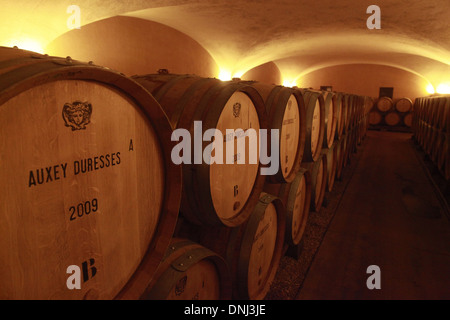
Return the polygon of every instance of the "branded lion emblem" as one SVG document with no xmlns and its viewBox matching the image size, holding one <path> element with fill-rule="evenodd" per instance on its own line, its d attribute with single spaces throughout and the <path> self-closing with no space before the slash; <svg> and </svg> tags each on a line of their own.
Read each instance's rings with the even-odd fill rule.
<svg viewBox="0 0 450 320">
<path fill-rule="evenodd" d="M 239 117 L 240 115 L 241 108 L 241 104 L 238 102 L 233 105 L 233 113 L 234 117 Z"/>
<path fill-rule="evenodd" d="M 90 119 L 92 112 L 92 105 L 87 102 L 76 101 L 72 103 L 66 103 L 63 108 L 62 115 L 65 122 L 65 126 L 72 128 L 72 131 L 86 129 L 86 125 L 90 124 Z"/>
</svg>

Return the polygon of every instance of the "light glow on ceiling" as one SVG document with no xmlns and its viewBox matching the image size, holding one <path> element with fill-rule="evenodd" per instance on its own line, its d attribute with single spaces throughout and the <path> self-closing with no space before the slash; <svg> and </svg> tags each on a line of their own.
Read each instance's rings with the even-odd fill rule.
<svg viewBox="0 0 450 320">
<path fill-rule="evenodd" d="M 436 88 L 436 92 L 440 94 L 450 94 L 450 84 L 448 83 L 442 83 Z"/>
<path fill-rule="evenodd" d="M 296 80 L 288 79 L 290 78 L 286 78 L 284 79 L 283 80 L 283 86 L 288 87 L 292 87 L 297 86 Z"/>
<path fill-rule="evenodd" d="M 435 89 L 433 85 L 431 84 L 429 84 L 426 88 L 427 93 L 429 94 L 433 94 L 435 93 Z"/>
<path fill-rule="evenodd" d="M 233 79 L 231 72 L 229 70 L 223 69 L 221 68 L 219 72 L 218 79 L 222 80 L 223 81 L 228 81 Z"/>
</svg>

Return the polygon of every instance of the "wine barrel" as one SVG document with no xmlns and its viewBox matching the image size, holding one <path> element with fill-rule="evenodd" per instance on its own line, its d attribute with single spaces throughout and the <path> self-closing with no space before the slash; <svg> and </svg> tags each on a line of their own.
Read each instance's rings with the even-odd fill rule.
<svg viewBox="0 0 450 320">
<path fill-rule="evenodd" d="M 2 262 L 0 299 L 47 299 L 136 299 L 145 291 L 170 242 L 177 221 L 181 197 L 181 170 L 171 162 L 171 150 L 175 145 L 171 140 L 172 128 L 160 105 L 142 86 L 121 74 L 106 68 L 66 58 L 51 57 L 17 49 L 1 47 L 0 52 L 0 158 L 0 181 L 0 201 L 1 205 L 0 258 Z"/>
<path fill-rule="evenodd" d="M 148 288 L 141 298 L 143 300 L 228 300 L 232 298 L 232 289 L 230 272 L 228 266 L 223 258 L 216 253 L 199 244 L 189 240 L 190 239 L 173 238 L 164 258 L 157 270 Z"/>
<path fill-rule="evenodd" d="M 348 130 L 346 137 L 347 140 L 345 146 L 345 151 L 343 157 L 343 166 L 344 168 L 348 166 L 352 154 L 353 154 L 355 146 L 354 145 L 354 131 L 353 129 L 349 131 Z"/>
<path fill-rule="evenodd" d="M 232 275 L 233 293 L 233 299 L 242 300 L 262 300 L 266 296 L 275 277 L 284 249 L 286 218 L 285 208 L 281 200 L 275 196 L 262 192 L 258 203 L 249 219 L 238 227 L 230 227 L 222 226 L 214 227 L 185 224 L 180 228 L 179 235 L 185 236 L 217 253 L 225 259 Z"/>
<path fill-rule="evenodd" d="M 395 108 L 397 112 L 404 113 L 409 112 L 412 110 L 413 104 L 412 100 L 408 98 L 404 97 L 399 99 L 395 102 Z"/>
<path fill-rule="evenodd" d="M 336 96 L 335 105 L 337 110 L 336 113 L 336 131 L 335 140 L 340 140 L 344 132 L 344 125 L 345 105 L 345 99 L 343 94 L 337 91 Z"/>
<path fill-rule="evenodd" d="M 292 182 L 300 168 L 305 147 L 306 127 L 306 116 L 305 105 L 302 92 L 295 89 L 277 85 L 271 85 L 255 81 L 241 81 L 242 83 L 247 84 L 255 88 L 264 100 L 267 114 L 269 118 L 269 128 L 278 130 L 279 134 L 279 167 L 276 174 L 268 176 L 267 180 L 272 183 L 285 183 Z"/>
<path fill-rule="evenodd" d="M 183 194 L 181 208 L 182 215 L 193 223 L 212 226 L 217 225 L 238 226 L 247 220 L 259 199 L 266 177 L 260 173 L 261 167 L 257 146 L 260 136 L 260 129 L 267 129 L 267 116 L 263 99 L 256 89 L 243 83 L 230 81 L 224 82 L 214 78 L 205 78 L 193 75 L 157 74 L 133 76 L 134 79 L 152 93 L 168 115 L 174 129 L 179 129 L 192 139 L 192 154 L 185 155 L 183 150 Z M 207 162 L 202 159 L 203 153 L 207 153 L 208 147 L 215 157 Z M 212 130 L 215 132 L 213 142 L 200 140 Z"/>
<path fill-rule="evenodd" d="M 286 221 L 285 244 L 288 246 L 297 246 L 302 239 L 306 226 L 309 214 L 311 197 L 311 175 L 309 171 L 304 168 L 301 168 L 292 183 L 274 184 L 266 184 L 264 190 L 267 193 L 275 195 L 280 198 L 286 209 Z"/>
<path fill-rule="evenodd" d="M 370 111 L 374 108 L 374 99 L 372 97 L 366 96 L 365 95 L 364 106 L 364 114 L 367 115 L 371 112 Z"/>
<path fill-rule="evenodd" d="M 326 154 L 321 154 L 318 160 L 314 162 L 302 163 L 302 167 L 308 170 L 311 174 L 311 199 L 310 210 L 314 211 L 319 212 L 322 206 L 327 186 L 327 159 Z"/>
<path fill-rule="evenodd" d="M 440 115 L 438 116 L 437 123 L 437 127 L 442 130 L 446 132 L 450 132 L 450 97 L 446 96 L 448 97 L 441 97 L 440 100 Z"/>
<path fill-rule="evenodd" d="M 339 140 L 336 146 L 337 152 L 337 156 L 336 175 L 336 179 L 341 181 L 343 177 L 344 159 L 346 152 L 347 139 L 346 135 L 343 135 L 341 139 L 342 140 Z"/>
<path fill-rule="evenodd" d="M 440 163 L 439 158 L 441 156 L 441 152 L 445 149 L 446 135 L 442 130 L 435 128 L 433 128 L 434 134 L 434 136 L 432 144 L 430 147 L 430 157 L 432 161 L 438 168 L 439 169 L 441 169 L 442 163 Z"/>
<path fill-rule="evenodd" d="M 335 93 L 326 91 L 323 91 L 322 94 L 324 98 L 324 111 L 325 116 L 324 123 L 324 131 L 323 148 L 330 148 L 335 140 L 336 126 L 338 107 L 336 102 L 337 98 Z"/>
<path fill-rule="evenodd" d="M 390 126 L 397 126 L 402 123 L 401 122 L 402 120 L 398 112 L 394 111 L 390 111 L 392 112 L 388 112 L 384 117 L 384 120 L 387 125 Z"/>
<path fill-rule="evenodd" d="M 403 124 L 407 127 L 411 128 L 412 126 L 412 113 L 410 113 L 406 114 L 403 118 Z"/>
<path fill-rule="evenodd" d="M 344 114 L 344 132 L 346 133 L 351 129 L 351 125 L 350 121 L 353 105 L 353 95 L 349 94 L 344 94 L 345 105 Z"/>
<path fill-rule="evenodd" d="M 443 108 L 441 108 L 441 101 L 442 101 L 440 97 L 436 97 L 432 98 L 430 113 L 429 120 L 429 124 L 435 128 L 439 128 L 439 120 L 443 118 L 443 113 L 442 115 Z"/>
<path fill-rule="evenodd" d="M 379 112 L 375 110 L 374 110 L 369 113 L 369 124 L 372 125 L 378 125 L 382 124 L 383 120 L 383 115 Z"/>
<path fill-rule="evenodd" d="M 441 151 L 440 158 L 438 161 L 440 161 L 441 165 L 442 166 L 440 166 L 443 177 L 448 181 L 450 181 L 450 134 L 446 132 L 444 139 L 443 147 Z"/>
<path fill-rule="evenodd" d="M 377 109 L 382 112 L 387 112 L 392 110 L 393 106 L 393 102 L 391 98 L 387 97 L 381 97 L 377 99 L 376 105 Z"/>
<path fill-rule="evenodd" d="M 338 160 L 338 148 L 337 143 L 334 143 L 331 147 L 322 151 L 325 156 L 326 156 L 327 164 L 327 191 L 330 192 L 333 190 L 335 180 L 336 176 L 336 172 Z"/>
<path fill-rule="evenodd" d="M 304 94 L 306 113 L 306 131 L 305 148 L 303 161 L 308 162 L 316 161 L 321 156 L 322 144 L 324 135 L 325 113 L 323 96 L 320 91 L 306 90 L 305 89 Z"/>
</svg>

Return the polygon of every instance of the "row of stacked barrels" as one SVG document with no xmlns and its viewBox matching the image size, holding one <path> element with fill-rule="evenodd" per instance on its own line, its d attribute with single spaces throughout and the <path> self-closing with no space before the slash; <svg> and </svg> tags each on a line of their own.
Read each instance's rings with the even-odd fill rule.
<svg viewBox="0 0 450 320">
<path fill-rule="evenodd" d="M 414 106 L 414 112 L 412 124 L 413 135 L 415 140 L 422 149 L 429 157 L 435 166 L 446 180 L 450 180 L 450 95 L 436 95 L 434 96 L 416 98 Z"/>
<path fill-rule="evenodd" d="M 227 129 L 266 129 L 270 131 L 271 151 L 276 147 L 278 157 L 276 173 L 265 176 L 261 174 L 263 166 L 253 165 L 247 161 L 236 165 L 236 159 L 247 158 L 251 151 L 247 145 L 243 156 L 234 148 L 234 162 L 216 166 L 212 164 L 195 168 L 185 167 L 183 200 L 173 242 L 142 299 L 214 299 L 260 300 L 265 298 L 277 273 L 282 258 L 286 253 L 298 258 L 302 240 L 310 211 L 319 212 L 327 191 L 332 191 L 337 171 L 342 179 L 342 170 L 363 139 L 368 125 L 369 98 L 347 94 L 286 87 L 236 79 L 227 82 L 191 75 L 180 75 L 164 73 L 141 75 L 133 78 L 147 88 L 167 112 L 174 128 L 192 129 L 193 120 L 188 111 L 188 105 L 204 116 L 203 123 L 208 123 L 204 131 L 210 128 Z M 195 250 L 206 250 L 214 260 L 204 257 L 199 264 L 200 255 L 189 249 L 178 254 L 180 244 L 194 246 Z M 242 139 L 245 135 L 230 133 L 221 139 L 226 150 L 226 141 Z M 194 177 L 193 172 L 207 170 L 203 176 Z M 205 182 L 207 186 L 199 193 L 196 187 Z M 210 119 L 212 112 L 217 118 Z"/>
<path fill-rule="evenodd" d="M 397 99 L 393 99 L 389 97 L 380 97 L 374 101 L 374 103 L 370 112 L 369 121 L 371 127 L 403 128 L 407 129 L 411 128 L 412 124 L 413 110 L 413 104 L 412 100 L 406 97 L 401 98 Z"/>
<path fill-rule="evenodd" d="M 166 72 L 129 77 L 108 68 L 67 58 L 53 57 L 13 48 L 0 47 L 0 182 L 1 224 L 0 241 L 0 299 L 231 299 L 264 299 L 286 248 L 299 246 L 310 210 L 319 212 L 325 188 L 332 189 L 334 179 L 341 177 L 343 168 L 364 138 L 368 125 L 369 98 L 348 94 L 286 87 L 239 80 L 227 81 L 190 75 L 174 75 Z M 256 152 L 250 142 L 261 142 L 265 136 L 268 150 Z M 243 148 L 239 149 L 239 141 L 248 141 Z M 275 173 L 267 174 L 275 162 Z M 225 152 L 231 140 L 231 152 Z M 278 162 L 270 157 L 278 153 Z"/>
</svg>

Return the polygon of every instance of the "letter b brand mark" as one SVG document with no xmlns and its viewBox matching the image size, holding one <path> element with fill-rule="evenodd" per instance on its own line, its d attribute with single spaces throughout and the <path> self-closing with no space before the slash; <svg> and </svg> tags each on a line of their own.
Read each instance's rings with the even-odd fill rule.
<svg viewBox="0 0 450 320">
<path fill-rule="evenodd" d="M 93 259 L 89 259 L 89 267 L 88 265 L 88 261 L 86 261 L 82 263 L 83 275 L 83 282 L 85 282 L 92 278 L 96 275 L 97 271 L 98 270 L 94 267 L 93 266 L 95 262 L 95 260 Z M 89 270 L 91 270 L 91 277 L 89 277 Z"/>
</svg>

